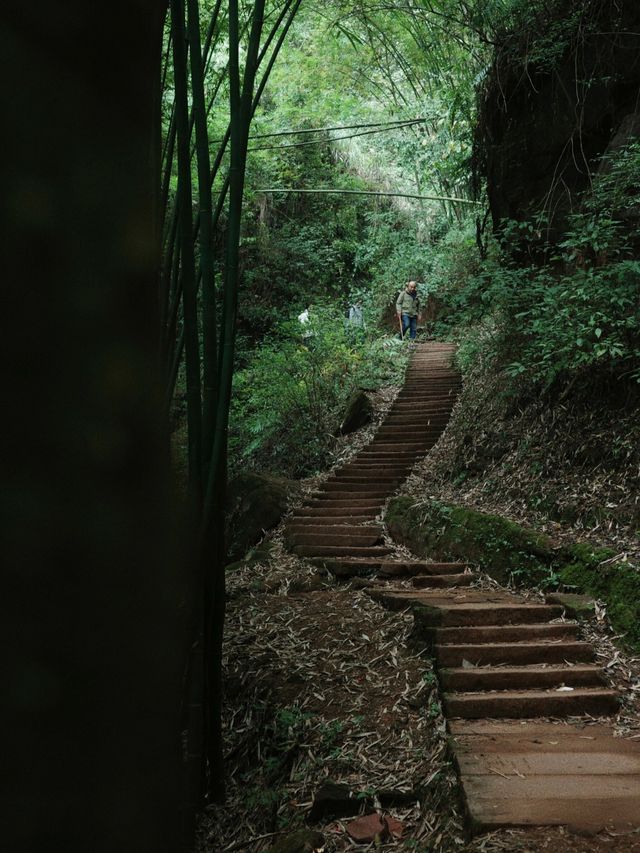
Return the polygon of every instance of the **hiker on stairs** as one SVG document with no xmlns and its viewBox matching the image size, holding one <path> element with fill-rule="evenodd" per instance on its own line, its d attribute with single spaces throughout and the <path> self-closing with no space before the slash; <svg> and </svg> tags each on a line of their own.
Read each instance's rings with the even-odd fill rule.
<svg viewBox="0 0 640 853">
<path fill-rule="evenodd" d="M 416 339 L 417 322 L 421 319 L 421 309 L 420 300 L 417 290 L 417 285 L 415 281 L 408 281 L 404 290 L 401 291 L 396 302 L 396 309 L 399 321 L 401 325 L 401 335 L 403 338 L 409 329 L 411 341 Z"/>
</svg>

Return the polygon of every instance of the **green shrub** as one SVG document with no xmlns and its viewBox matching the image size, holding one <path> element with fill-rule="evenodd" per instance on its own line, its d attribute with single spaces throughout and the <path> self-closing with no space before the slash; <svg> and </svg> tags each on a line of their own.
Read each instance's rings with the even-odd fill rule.
<svg viewBox="0 0 640 853">
<path fill-rule="evenodd" d="M 380 337 L 378 332 L 350 328 L 343 315 L 330 308 L 320 306 L 312 308 L 310 322 L 304 326 L 297 320 L 284 322 L 277 330 L 277 334 L 254 350 L 251 365 L 236 373 L 231 417 L 230 446 L 233 466 L 237 468 L 246 466 L 272 470 L 291 476 L 300 476 L 318 469 L 327 461 L 339 427 L 347 398 L 356 387 L 376 388 L 383 384 L 400 380 L 406 361 L 406 347 L 397 339 Z"/>
<path fill-rule="evenodd" d="M 569 218 L 569 230 L 557 247 L 544 246 L 544 222 L 503 222 L 499 239 L 492 240 L 486 259 L 480 264 L 468 231 L 460 230 L 448 235 L 449 254 L 439 252 L 433 269 L 444 314 L 439 331 L 456 336 L 461 342 L 459 357 L 463 368 L 480 357 L 493 358 L 511 377 L 549 385 L 559 377 L 586 368 L 602 368 L 640 381 L 640 264 L 632 235 L 640 213 L 640 143 L 634 143 L 612 154 L 603 163 L 589 195 L 583 199 L 582 209 Z"/>
</svg>

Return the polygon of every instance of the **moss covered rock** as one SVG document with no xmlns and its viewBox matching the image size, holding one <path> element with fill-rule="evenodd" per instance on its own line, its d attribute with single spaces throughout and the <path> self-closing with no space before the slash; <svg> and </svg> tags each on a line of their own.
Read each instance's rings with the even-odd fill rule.
<svg viewBox="0 0 640 853">
<path fill-rule="evenodd" d="M 536 531 L 524 528 L 503 518 L 462 507 L 448 505 L 432 500 L 417 505 L 413 499 L 399 496 L 390 502 L 386 517 L 386 521 L 391 535 L 418 555 L 440 560 L 461 560 L 477 565 L 501 583 L 523 575 L 531 582 L 540 582 L 549 576 L 558 553 L 547 536 Z"/>
<path fill-rule="evenodd" d="M 261 539 L 265 532 L 277 525 L 287 509 L 290 497 L 299 489 L 299 484 L 295 481 L 267 474 L 258 474 L 251 472 L 244 472 L 230 482 L 227 494 L 227 525 L 228 561 L 233 562 L 242 558 L 249 548 Z"/>
<path fill-rule="evenodd" d="M 566 563 L 559 570 L 559 576 L 563 584 L 581 593 L 587 593 L 605 602 L 610 623 L 616 632 L 625 634 L 625 643 L 634 648 L 640 648 L 640 574 L 638 570 L 622 562 L 603 562 L 610 559 L 613 553 L 605 549 L 592 549 L 589 545 L 579 544 L 566 551 Z"/>
<path fill-rule="evenodd" d="M 373 407 L 371 402 L 363 390 L 356 390 L 350 397 L 347 403 L 344 418 L 340 427 L 340 433 L 344 435 L 355 431 L 365 425 L 371 422 L 373 415 Z"/>
<path fill-rule="evenodd" d="M 441 560 L 456 559 L 474 564 L 502 583 L 510 581 L 554 587 L 581 595 L 587 594 L 605 602 L 610 623 L 615 631 L 624 634 L 626 644 L 633 648 L 640 648 L 640 572 L 624 563 L 610 561 L 615 554 L 607 549 L 595 549 L 584 542 L 555 549 L 549 538 L 537 531 L 525 528 L 503 518 L 458 506 L 447 505 L 433 500 L 419 503 L 408 497 L 398 497 L 390 501 L 386 517 L 387 526 L 392 536 L 420 556 Z"/>
</svg>

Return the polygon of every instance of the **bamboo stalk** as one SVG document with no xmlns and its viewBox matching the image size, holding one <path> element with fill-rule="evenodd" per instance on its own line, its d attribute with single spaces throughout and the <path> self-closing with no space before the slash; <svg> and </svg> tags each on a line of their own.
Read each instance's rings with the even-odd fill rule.
<svg viewBox="0 0 640 853">
<path fill-rule="evenodd" d="M 412 126 L 421 122 L 413 120 L 405 123 L 387 127 L 365 130 L 357 133 L 330 138 L 324 138 L 300 142 L 281 145 L 253 146 L 247 150 L 251 151 L 281 150 L 300 147 L 337 142 L 341 140 L 355 138 L 362 136 L 388 132 L 394 130 Z"/>
<path fill-rule="evenodd" d="M 206 624 L 205 631 L 209 681 L 207 687 L 208 734 L 207 745 L 210 771 L 209 792 L 214 800 L 222 801 L 225 789 L 222 771 L 221 704 L 222 675 L 221 658 L 225 590 L 223 526 L 223 501 L 226 479 L 226 455 L 228 422 L 234 355 L 240 232 L 249 128 L 252 115 L 253 89 L 258 66 L 258 54 L 263 22 L 264 0 L 254 2 L 252 23 L 241 90 L 240 84 L 238 8 L 237 0 L 229 0 L 229 65 L 231 162 L 229 172 L 229 213 L 223 311 L 219 350 L 219 387 L 213 444 L 206 491 L 201 532 L 201 558 L 205 567 L 210 567 L 205 588 Z"/>
<path fill-rule="evenodd" d="M 267 133 L 265 134 L 253 134 L 249 137 L 249 141 L 291 135 L 300 135 L 324 132 L 390 126 L 398 124 L 415 124 L 428 122 L 426 118 L 419 118 L 417 119 L 398 120 L 383 122 L 375 122 L 315 128 L 294 129 Z"/>
<path fill-rule="evenodd" d="M 398 192 L 376 191 L 370 191 L 347 189 L 321 188 L 310 189 L 282 188 L 261 188 L 254 191 L 257 193 L 269 193 L 274 194 L 278 193 L 295 194 L 348 194 L 381 197 L 396 197 L 427 200 L 456 202 L 463 204 L 481 205 L 484 203 L 467 199 L 435 195 L 422 195 Z"/>
<path fill-rule="evenodd" d="M 203 312 L 203 382 L 202 411 L 203 452 L 202 457 L 202 480 L 206 481 L 215 416 L 215 402 L 217 398 L 217 343 L 215 295 L 215 280 L 213 260 L 212 203 L 209 181 L 210 167 L 208 132 L 205 101 L 203 57 L 201 51 L 198 0 L 187 0 L 188 19 L 187 29 L 190 51 L 192 91 L 192 111 L 194 120 L 197 167 L 199 208 L 198 215 L 198 235 L 200 251 L 200 271 L 202 278 Z"/>
<path fill-rule="evenodd" d="M 171 0 L 171 19 L 173 39 L 178 167 L 178 229 L 180 245 L 186 356 L 189 475 L 189 490 L 193 507 L 199 516 L 202 503 L 202 433 L 201 410 L 200 357 L 198 329 L 194 246 L 192 236 L 192 198 L 188 96 L 186 41 L 184 11 L 181 0 Z"/>
</svg>

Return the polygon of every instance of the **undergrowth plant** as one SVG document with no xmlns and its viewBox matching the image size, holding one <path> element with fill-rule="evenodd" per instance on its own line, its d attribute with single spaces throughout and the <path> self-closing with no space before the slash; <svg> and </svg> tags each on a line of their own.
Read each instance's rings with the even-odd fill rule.
<svg viewBox="0 0 640 853">
<path fill-rule="evenodd" d="M 546 385 L 585 368 L 593 368 L 640 381 L 640 263 L 632 232 L 638 217 L 638 196 L 640 189 L 640 143 L 631 143 L 603 161 L 589 193 L 582 200 L 581 209 L 570 216 L 568 229 L 562 242 L 553 248 L 543 244 L 544 222 L 503 222 L 499 236 L 493 240 L 486 258 L 482 263 L 470 241 L 469 231 L 460 230 L 449 235 L 450 254 L 438 253 L 434 270 L 444 314 L 439 332 L 456 335 L 461 344 L 459 358 L 464 368 L 481 357 L 492 359 L 514 380 Z"/>
<path fill-rule="evenodd" d="M 251 467 L 276 471 L 291 476 L 308 474 L 327 462 L 336 438 L 349 395 L 358 387 L 374 389 L 388 383 L 399 381 L 406 363 L 407 349 L 397 337 L 380 337 L 379 332 L 350 326 L 344 314 L 333 307 L 312 306 L 308 323 L 302 324 L 297 319 L 284 321 L 263 345 L 255 349 L 250 365 L 236 374 L 235 379 L 230 448 L 234 468 Z"/>
</svg>

